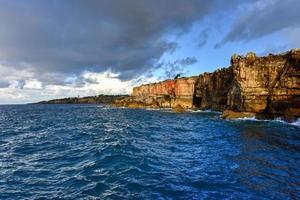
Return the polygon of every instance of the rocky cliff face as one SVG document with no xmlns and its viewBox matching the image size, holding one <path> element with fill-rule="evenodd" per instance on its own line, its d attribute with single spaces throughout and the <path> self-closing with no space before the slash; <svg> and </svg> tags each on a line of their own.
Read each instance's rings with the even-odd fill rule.
<svg viewBox="0 0 300 200">
<path fill-rule="evenodd" d="M 232 110 L 267 114 L 272 117 L 283 115 L 286 115 L 290 112 L 299 112 L 300 106 L 300 50 L 291 50 L 290 52 L 278 55 L 271 55 L 264 57 L 258 57 L 253 53 L 248 53 L 246 57 L 236 55 L 232 56 L 231 62 L 233 69 L 233 75 L 234 79 L 228 95 L 227 104 L 227 108 Z"/>
<path fill-rule="evenodd" d="M 230 68 L 224 68 L 216 71 L 212 73 L 205 73 L 199 76 L 197 82 L 195 92 L 194 104 L 196 108 L 205 109 L 209 109 L 221 111 L 225 109 L 227 105 L 227 96 L 232 84 L 233 80 L 233 74 L 232 67 L 228 67 Z"/>
<path fill-rule="evenodd" d="M 185 108 L 193 108 L 194 93 L 195 89 L 195 83 L 198 77 L 190 77 L 188 78 L 179 78 L 175 80 L 167 80 L 162 82 L 144 85 L 137 87 L 133 88 L 132 98 L 124 102 L 125 106 L 128 104 L 133 104 L 142 106 L 155 107 L 164 107 L 166 108 L 171 107 L 175 107 L 179 105 Z"/>
<path fill-rule="evenodd" d="M 209 109 L 221 111 L 226 110 L 237 112 L 251 113 L 258 114 L 265 117 L 273 117 L 282 116 L 292 119 L 300 117 L 300 50 L 295 49 L 286 53 L 277 55 L 271 55 L 264 57 L 258 57 L 253 53 L 249 53 L 245 56 L 233 55 L 231 59 L 231 67 L 218 70 L 212 73 L 206 73 L 202 74 L 197 77 L 181 78 L 174 80 L 167 80 L 162 82 L 144 85 L 133 89 L 132 97 L 126 99 L 118 102 L 117 105 L 133 107 L 175 107 L 180 106 L 184 108 L 205 109 Z"/>
</svg>

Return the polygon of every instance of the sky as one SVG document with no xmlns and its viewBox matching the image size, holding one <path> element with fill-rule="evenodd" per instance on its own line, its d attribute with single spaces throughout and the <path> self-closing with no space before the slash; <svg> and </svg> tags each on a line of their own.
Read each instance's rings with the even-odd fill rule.
<svg viewBox="0 0 300 200">
<path fill-rule="evenodd" d="M 294 0 L 197 0 L 70 0 L 0 0 L 0 104 L 14 104 L 27 103 L 58 98 L 96 95 L 103 94 L 130 94 L 133 86 L 173 78 L 178 74 L 185 76 L 191 76 L 206 72 L 211 72 L 221 67 L 229 67 L 231 55 L 235 53 L 244 55 L 248 52 L 254 52 L 260 56 L 287 51 L 291 49 L 300 47 L 300 0 Z"/>
</svg>

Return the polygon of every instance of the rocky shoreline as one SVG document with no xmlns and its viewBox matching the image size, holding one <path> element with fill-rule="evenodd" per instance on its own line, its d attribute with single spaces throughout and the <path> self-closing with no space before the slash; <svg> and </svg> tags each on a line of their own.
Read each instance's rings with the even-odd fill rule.
<svg viewBox="0 0 300 200">
<path fill-rule="evenodd" d="M 300 49 L 292 49 L 291 51 L 276 55 L 270 54 L 264 57 L 257 57 L 255 53 L 249 53 L 245 56 L 237 55 L 236 54 L 231 57 L 231 66 L 216 71 L 211 73 L 206 73 L 196 76 L 171 80 L 166 80 L 161 82 L 143 85 L 134 88 L 131 96 L 115 100 L 113 105 L 132 108 L 171 108 L 175 111 L 182 112 L 187 109 L 204 110 L 208 109 L 223 112 L 222 118 L 256 117 L 262 119 L 272 119 L 280 117 L 288 121 L 294 121 L 300 117 Z"/>
</svg>

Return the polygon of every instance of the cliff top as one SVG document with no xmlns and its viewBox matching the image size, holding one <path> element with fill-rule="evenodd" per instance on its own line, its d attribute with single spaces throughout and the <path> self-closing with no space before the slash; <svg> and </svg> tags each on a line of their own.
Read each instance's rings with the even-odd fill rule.
<svg viewBox="0 0 300 200">
<path fill-rule="evenodd" d="M 267 62 L 273 60 L 281 59 L 282 58 L 290 57 L 294 59 L 300 60 L 300 50 L 299 48 L 295 48 L 283 53 L 277 54 L 273 54 L 271 53 L 266 56 L 257 56 L 256 53 L 252 52 L 249 52 L 245 55 L 233 54 L 231 58 L 231 66 L 219 68 L 212 72 L 207 72 L 203 73 L 198 76 L 185 77 L 181 77 L 176 79 L 168 79 L 161 81 L 152 83 L 144 84 L 136 87 L 138 87 L 156 84 L 159 84 L 164 83 L 170 81 L 186 79 L 193 79 L 203 75 L 207 75 L 216 73 L 221 72 L 221 73 L 228 70 L 232 69 L 233 62 L 234 63 L 239 62 L 239 60 L 245 60 L 250 61 L 263 60 Z"/>
<path fill-rule="evenodd" d="M 234 61 L 235 62 L 242 59 L 253 60 L 253 61 L 257 59 L 266 60 L 273 60 L 282 58 L 289 57 L 300 59 L 300 49 L 296 48 L 290 50 L 289 51 L 278 54 L 274 54 L 270 53 L 268 55 L 264 56 L 258 56 L 253 52 L 249 52 L 245 55 L 233 54 L 231 58 L 231 65 Z"/>
<path fill-rule="evenodd" d="M 195 79 L 199 76 L 191 76 L 189 77 L 182 77 L 175 79 L 167 79 L 162 81 L 156 82 L 145 84 L 143 84 L 136 87 L 138 87 L 150 85 L 155 84 L 159 84 L 164 83 L 170 81 L 182 80 L 187 79 Z"/>
</svg>

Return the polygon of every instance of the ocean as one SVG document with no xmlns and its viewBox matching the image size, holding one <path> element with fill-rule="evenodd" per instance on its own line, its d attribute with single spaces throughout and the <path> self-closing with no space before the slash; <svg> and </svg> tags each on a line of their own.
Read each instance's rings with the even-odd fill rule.
<svg viewBox="0 0 300 200">
<path fill-rule="evenodd" d="M 117 108 L 101 105 L 2 105 L 0 109 L 0 199 L 300 199 L 300 121 L 290 124 L 280 120 L 266 121 L 261 121 L 253 119 L 221 120 L 219 112 L 198 112 L 176 113 L 166 110 L 156 110 Z"/>
</svg>

